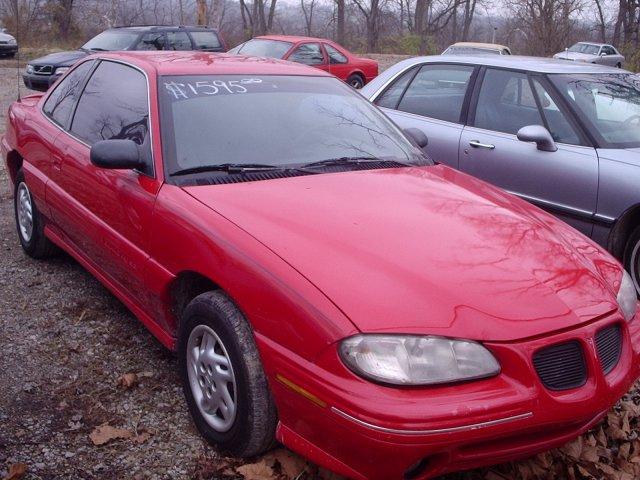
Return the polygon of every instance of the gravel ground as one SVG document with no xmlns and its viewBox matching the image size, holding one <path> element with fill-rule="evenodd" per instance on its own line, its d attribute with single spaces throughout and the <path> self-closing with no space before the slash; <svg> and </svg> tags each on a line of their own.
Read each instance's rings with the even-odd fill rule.
<svg viewBox="0 0 640 480">
<path fill-rule="evenodd" d="M 190 421 L 180 388 L 175 359 L 153 338 L 124 306 L 73 260 L 65 255 L 43 262 L 32 260 L 22 253 L 15 232 L 11 197 L 3 162 L 0 168 L 0 376 L 0 476 L 16 480 L 26 468 L 24 478 L 41 479 L 59 478 L 206 479 L 306 479 L 337 478 L 281 448 L 247 464 L 221 457 L 201 440 Z M 635 432 L 639 410 L 635 393 L 621 402 L 606 424 L 566 447 L 530 460 L 447 477 L 462 480 L 585 478 L 607 478 L 629 480 L 640 477 L 640 471 L 633 469 L 640 461 L 640 443 Z M 0 63 L 0 134 L 4 131 L 7 105 L 16 97 L 16 71 Z M 95 430 L 101 426 L 101 432 L 117 437 L 99 445 L 104 439 Z M 402 57 L 384 58 L 386 65 Z"/>
</svg>

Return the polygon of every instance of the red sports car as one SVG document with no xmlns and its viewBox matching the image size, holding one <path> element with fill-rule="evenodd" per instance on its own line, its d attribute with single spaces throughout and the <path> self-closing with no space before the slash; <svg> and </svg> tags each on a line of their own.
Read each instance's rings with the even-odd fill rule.
<svg viewBox="0 0 640 480">
<path fill-rule="evenodd" d="M 235 54 L 282 59 L 312 66 L 328 72 L 344 81 L 358 90 L 378 75 L 378 62 L 374 60 L 356 56 L 340 45 L 328 39 L 299 36 L 273 35 L 267 35 L 254 38 L 237 46 L 228 52 Z"/>
<path fill-rule="evenodd" d="M 18 237 L 26 254 L 42 259 L 60 247 L 78 260 L 124 302 L 165 346 L 177 352 L 185 396 L 197 428 L 213 445 L 239 456 L 252 456 L 268 450 L 276 440 L 335 472 L 357 479 L 420 478 L 521 457 L 562 444 L 596 424 L 640 374 L 640 323 L 633 283 L 616 260 L 584 236 L 544 212 L 489 185 L 426 158 L 419 149 L 427 140 L 414 132 L 404 133 L 354 90 L 323 71 L 280 61 L 201 53 L 135 52 L 93 55 L 77 64 L 46 94 L 27 97 L 11 105 L 2 149 L 13 186 Z"/>
</svg>

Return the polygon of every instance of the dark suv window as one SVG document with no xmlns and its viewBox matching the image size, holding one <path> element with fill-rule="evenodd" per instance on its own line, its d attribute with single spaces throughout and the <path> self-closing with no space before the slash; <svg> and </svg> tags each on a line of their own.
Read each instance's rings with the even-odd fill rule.
<svg viewBox="0 0 640 480">
<path fill-rule="evenodd" d="M 216 33 L 211 31 L 194 31 L 190 32 L 191 36 L 195 45 L 195 50 L 212 50 L 221 49 L 222 45 Z"/>
<path fill-rule="evenodd" d="M 164 50 L 166 40 L 164 34 L 155 32 L 157 33 L 148 33 L 143 35 L 140 40 L 136 46 L 135 50 Z"/>
<path fill-rule="evenodd" d="M 167 37 L 166 46 L 166 50 L 178 50 L 180 51 L 191 50 L 192 48 L 191 40 L 188 34 L 184 32 L 167 32 L 166 37 Z"/>
<path fill-rule="evenodd" d="M 463 65 L 441 65 L 435 64 L 422 66 L 409 85 L 398 105 L 398 110 L 431 118 L 453 122 L 459 122 L 464 99 L 474 67 Z"/>
<path fill-rule="evenodd" d="M 51 119 L 61 126 L 66 127 L 72 109 L 80 93 L 81 88 L 85 78 L 91 68 L 93 61 L 88 61 L 81 64 L 76 68 L 65 78 L 60 82 L 49 96 L 44 105 L 43 110 Z"/>
<path fill-rule="evenodd" d="M 109 61 L 102 61 L 87 83 L 78 103 L 71 127 L 71 131 L 78 137 L 91 145 L 97 141 L 109 139 L 129 139 L 142 146 L 142 151 L 146 152 L 148 163 L 145 173 L 152 173 L 148 126 L 149 118 L 147 83 L 144 75 L 139 71 L 133 68 L 122 64 Z"/>
</svg>

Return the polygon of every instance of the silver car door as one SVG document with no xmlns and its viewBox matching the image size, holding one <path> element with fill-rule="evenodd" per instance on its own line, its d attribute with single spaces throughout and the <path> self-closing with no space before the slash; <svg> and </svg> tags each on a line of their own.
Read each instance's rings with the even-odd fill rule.
<svg viewBox="0 0 640 480">
<path fill-rule="evenodd" d="M 489 68 L 484 73 L 480 86 L 472 98 L 473 109 L 470 113 L 470 125 L 464 128 L 460 141 L 460 169 L 517 195 L 553 213 L 585 234 L 590 235 L 592 230 L 592 218 L 596 208 L 598 180 L 598 162 L 595 150 L 584 138 L 575 124 L 558 106 L 559 102 L 546 87 L 542 78 L 534 77 L 530 79 L 525 73 Z M 519 141 L 516 135 L 519 129 L 528 125 L 543 125 L 550 131 L 556 143 L 557 151 L 552 152 L 538 150 L 536 144 Z"/>
<path fill-rule="evenodd" d="M 424 150 L 436 161 L 458 169 L 458 145 L 463 126 L 461 121 L 468 96 L 468 90 L 475 66 L 456 64 L 430 64 L 417 65 L 398 75 L 374 101 L 400 128 L 418 128 L 428 136 L 429 144 Z"/>
</svg>

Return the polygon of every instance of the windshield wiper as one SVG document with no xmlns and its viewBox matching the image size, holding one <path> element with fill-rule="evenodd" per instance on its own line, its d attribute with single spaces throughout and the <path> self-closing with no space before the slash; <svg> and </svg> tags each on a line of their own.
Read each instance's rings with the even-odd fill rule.
<svg viewBox="0 0 640 480">
<path fill-rule="evenodd" d="M 281 170 L 286 169 L 277 165 L 259 164 L 247 164 L 225 163 L 227 164 L 204 165 L 182 169 L 171 173 L 171 176 L 179 176 L 200 173 L 218 171 L 224 172 L 232 174 L 237 173 L 242 173 L 264 171 Z"/>
<path fill-rule="evenodd" d="M 332 166 L 338 166 L 353 165 L 364 164 L 374 162 L 388 162 L 395 163 L 399 165 L 409 165 L 405 163 L 395 160 L 386 160 L 374 157 L 364 156 L 359 157 L 355 156 L 356 157 L 343 157 L 335 158 L 313 162 L 301 165 L 300 168 L 310 168 Z"/>
<path fill-rule="evenodd" d="M 108 50 L 103 48 L 97 47 L 91 47 L 93 48 L 86 49 L 84 50 L 95 51 L 103 51 L 101 52 L 110 51 Z"/>
</svg>

